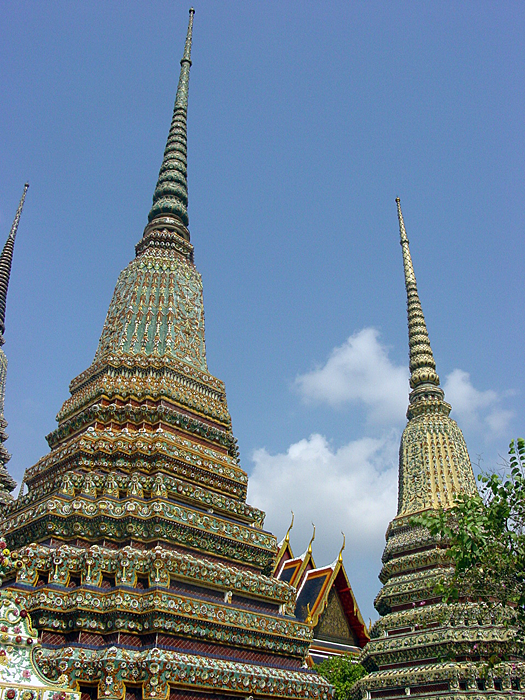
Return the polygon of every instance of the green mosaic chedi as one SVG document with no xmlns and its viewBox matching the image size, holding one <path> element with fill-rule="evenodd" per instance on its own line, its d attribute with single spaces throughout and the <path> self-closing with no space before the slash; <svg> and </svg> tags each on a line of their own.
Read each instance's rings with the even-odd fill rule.
<svg viewBox="0 0 525 700">
<path fill-rule="evenodd" d="M 435 585 L 451 571 L 445 543 L 431 536 L 426 528 L 412 524 L 413 517 L 422 512 L 450 507 L 458 494 L 475 494 L 475 481 L 464 438 L 458 425 L 449 415 L 451 407 L 443 397 L 419 297 L 399 198 L 397 204 L 407 297 L 410 361 L 410 394 L 407 415 L 408 421 L 402 436 L 399 457 L 399 495 L 397 515 L 388 527 L 380 577 L 383 586 L 374 604 L 382 618 L 371 628 L 371 640 L 362 652 L 360 662 L 372 673 L 358 682 L 353 691 L 353 698 L 400 698 L 412 695 L 429 698 L 455 698 L 494 697 L 518 691 L 525 682 L 525 666 L 516 655 L 512 632 L 505 624 L 505 611 L 496 601 L 490 610 L 468 601 L 447 605 L 435 593 Z M 486 665 L 489 659 L 501 659 L 502 663 L 490 668 Z"/>
<path fill-rule="evenodd" d="M 15 549 L 26 565 L 3 584 L 22 597 L 43 642 L 37 658 L 42 670 L 53 679 L 65 673 L 71 684 L 79 683 L 83 699 L 172 698 L 278 697 L 324 699 L 332 695 L 328 684 L 303 667 L 312 634 L 310 627 L 294 618 L 295 590 L 270 576 L 277 550 L 275 537 L 263 529 L 264 513 L 246 503 L 247 476 L 240 465 L 223 383 L 208 372 L 205 351 L 202 283 L 194 263 L 188 228 L 186 164 L 186 120 L 193 16 L 191 12 L 171 128 L 146 229 L 136 248 L 136 256 L 119 277 L 92 365 L 70 383 L 71 395 L 57 415 L 58 427 L 47 437 L 51 451 L 25 472 L 25 493 L 7 509 L 2 529 L 10 547 Z"/>
</svg>

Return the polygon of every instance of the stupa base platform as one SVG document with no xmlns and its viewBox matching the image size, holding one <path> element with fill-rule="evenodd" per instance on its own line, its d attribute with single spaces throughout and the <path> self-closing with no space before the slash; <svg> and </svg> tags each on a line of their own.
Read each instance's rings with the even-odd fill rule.
<svg viewBox="0 0 525 700">
<path fill-rule="evenodd" d="M 439 700 L 450 698 L 470 700 L 502 697 L 525 698 L 525 662 L 503 662 L 491 668 L 481 662 L 466 661 L 464 662 L 446 662 L 415 666 L 411 668 L 387 669 L 374 672 L 358 681 L 352 690 L 351 700 L 364 700 L 405 698 L 409 696 Z"/>
<path fill-rule="evenodd" d="M 36 659 L 42 671 L 50 678 L 57 678 L 64 674 L 72 686 L 79 685 L 83 697 L 98 698 L 108 700 L 124 700 L 132 696 L 146 700 L 169 700 L 191 696 L 192 700 L 203 698 L 214 700 L 221 698 L 246 698 L 253 695 L 254 700 L 265 700 L 271 698 L 285 698 L 301 700 L 331 700 L 333 688 L 321 677 L 307 669 L 295 671 L 247 663 L 241 663 L 159 649 L 136 651 L 113 647 L 97 650 L 79 647 L 67 647 L 54 650 L 42 648 L 38 650 Z"/>
</svg>

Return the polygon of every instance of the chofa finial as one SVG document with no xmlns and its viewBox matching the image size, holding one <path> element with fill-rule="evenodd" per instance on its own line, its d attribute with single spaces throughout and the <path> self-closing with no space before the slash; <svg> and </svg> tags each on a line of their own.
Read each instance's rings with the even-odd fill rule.
<svg viewBox="0 0 525 700">
<path fill-rule="evenodd" d="M 312 552 L 312 545 L 315 539 L 316 528 L 314 524 L 312 522 L 313 532 L 313 533 L 307 549 L 307 551 L 310 555 Z"/>
<path fill-rule="evenodd" d="M 338 562 L 341 563 L 342 563 L 343 559 L 343 551 L 345 550 L 346 540 L 344 532 L 341 531 L 341 533 L 343 537 L 343 541 L 338 557 Z"/>
<path fill-rule="evenodd" d="M 292 527 L 293 529 L 294 521 L 294 513 L 292 510 L 291 513 L 292 516 L 290 525 L 286 533 L 284 540 L 285 542 L 289 542 L 290 540 L 290 534 Z"/>
</svg>

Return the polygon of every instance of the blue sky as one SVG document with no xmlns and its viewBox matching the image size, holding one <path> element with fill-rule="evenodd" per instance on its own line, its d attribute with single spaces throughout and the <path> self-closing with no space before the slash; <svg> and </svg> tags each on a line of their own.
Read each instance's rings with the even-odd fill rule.
<svg viewBox="0 0 525 700">
<path fill-rule="evenodd" d="M 320 565 L 336 557 L 343 529 L 347 540 L 345 561 L 364 616 L 372 616 L 385 528 L 395 514 L 397 451 L 406 403 L 406 311 L 394 197 L 401 197 L 419 288 L 439 372 L 474 461 L 481 455 L 487 468 L 494 464 L 513 436 L 524 433 L 523 288 L 525 53 L 523 38 L 525 7 L 521 2 L 239 2 L 204 0 L 196 5 L 189 113 L 190 231 L 204 285 L 209 370 L 224 380 L 244 468 L 253 475 L 249 500 L 268 511 L 267 526 L 280 537 L 288 525 L 290 508 L 297 512 L 291 545 L 299 552 L 307 545 L 313 520 L 317 527 L 315 558 Z M 48 450 L 43 436 L 52 430 L 70 380 L 91 363 L 117 275 L 133 255 L 147 218 L 171 116 L 187 21 L 187 2 L 37 2 L 6 0 L 2 15 L 3 56 L 0 77 L 0 227 L 6 237 L 26 178 L 31 183 L 17 241 L 8 301 L 5 351 L 9 359 L 6 407 L 12 472 L 16 478 Z"/>
</svg>

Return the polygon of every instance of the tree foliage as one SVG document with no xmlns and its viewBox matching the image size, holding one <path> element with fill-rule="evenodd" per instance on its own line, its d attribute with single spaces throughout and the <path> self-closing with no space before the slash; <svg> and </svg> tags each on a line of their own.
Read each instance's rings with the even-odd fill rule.
<svg viewBox="0 0 525 700">
<path fill-rule="evenodd" d="M 481 474 L 478 478 L 480 482 L 479 495 L 471 496 L 463 494 L 457 497 L 455 506 L 450 509 L 425 514 L 415 519 L 417 523 L 425 525 L 433 535 L 441 536 L 449 546 L 448 553 L 454 567 L 454 573 L 439 584 L 437 592 L 448 602 L 469 600 L 492 605 L 496 602 L 505 606 L 509 625 L 516 629 L 516 640 L 523 646 L 525 639 L 525 441 L 521 438 L 511 442 L 509 448 L 509 457 L 501 473 Z"/>
<path fill-rule="evenodd" d="M 351 689 L 358 680 L 368 673 L 361 664 L 354 662 L 349 656 L 339 655 L 325 660 L 315 667 L 316 671 L 335 687 L 335 700 L 347 700 Z"/>
</svg>

